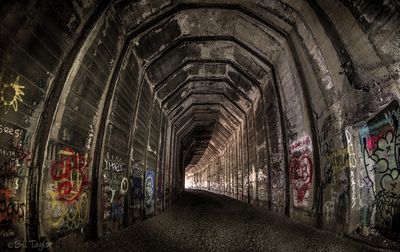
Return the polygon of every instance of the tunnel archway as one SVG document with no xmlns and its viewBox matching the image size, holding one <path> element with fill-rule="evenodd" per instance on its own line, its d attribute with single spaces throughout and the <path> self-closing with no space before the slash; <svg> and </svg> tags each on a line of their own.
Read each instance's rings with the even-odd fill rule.
<svg viewBox="0 0 400 252">
<path fill-rule="evenodd" d="M 329 231 L 364 235 L 376 231 L 391 237 L 398 235 L 400 194 L 399 75 L 399 66 L 398 1 L 372 3 L 368 1 L 239 1 L 209 0 L 149 1 L 58 1 L 23 3 L 19 1 L 1 4 L 1 79 L 1 156 L 2 164 L 0 189 L 2 198 L 1 228 L 6 239 L 39 240 L 65 241 L 71 237 L 82 240 L 115 231 L 161 212 L 177 200 L 186 185 L 225 195 Z"/>
</svg>

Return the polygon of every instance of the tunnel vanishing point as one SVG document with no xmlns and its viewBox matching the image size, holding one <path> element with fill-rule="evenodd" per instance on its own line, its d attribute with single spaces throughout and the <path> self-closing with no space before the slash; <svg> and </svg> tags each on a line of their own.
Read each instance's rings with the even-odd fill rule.
<svg viewBox="0 0 400 252">
<path fill-rule="evenodd" d="M 400 241 L 400 2 L 396 0 L 132 0 L 1 0 L 0 7 L 0 245 L 4 249 L 10 240 L 63 242 L 74 246 L 119 230 L 162 212 L 175 202 L 186 188 L 197 188 L 224 195 L 319 229 L 339 234 L 354 234 L 361 238 L 371 236 Z"/>
</svg>

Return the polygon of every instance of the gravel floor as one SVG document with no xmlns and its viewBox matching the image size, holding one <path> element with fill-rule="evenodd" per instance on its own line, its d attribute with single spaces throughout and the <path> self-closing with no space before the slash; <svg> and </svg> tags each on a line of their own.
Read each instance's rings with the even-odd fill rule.
<svg viewBox="0 0 400 252">
<path fill-rule="evenodd" d="M 127 228 L 119 232 L 103 237 L 96 242 L 85 243 L 84 251 L 208 251 L 333 251 L 374 251 L 365 245 L 346 238 L 322 231 L 294 222 L 290 219 L 282 216 L 278 216 L 261 209 L 254 208 L 247 204 L 223 196 L 201 191 L 193 190 L 185 192 L 180 200 L 164 212 L 159 215 Z"/>
</svg>

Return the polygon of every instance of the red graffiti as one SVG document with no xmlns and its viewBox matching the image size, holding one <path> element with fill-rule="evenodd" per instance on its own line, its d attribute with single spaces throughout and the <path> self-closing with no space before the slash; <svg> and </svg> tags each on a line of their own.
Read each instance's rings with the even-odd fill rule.
<svg viewBox="0 0 400 252">
<path fill-rule="evenodd" d="M 88 178 L 88 172 L 89 158 L 87 158 L 83 155 L 74 151 L 73 149 L 67 147 L 59 151 L 60 160 L 53 163 L 50 170 L 51 174 L 51 178 L 56 182 L 56 189 L 58 193 L 58 199 L 63 201 L 72 202 L 78 200 L 83 190 L 89 185 Z"/>
<path fill-rule="evenodd" d="M 382 136 L 383 138 L 386 132 L 381 132 L 379 133 L 377 134 L 379 135 L 370 135 L 367 139 L 367 147 L 368 151 L 369 151 L 373 149 L 377 146 L 378 140 L 382 138 Z"/>
<path fill-rule="evenodd" d="M 311 140 L 308 136 L 304 136 L 306 137 L 303 137 L 299 140 L 291 144 L 290 148 L 290 152 L 294 152 L 299 149 L 305 147 L 312 145 L 311 144 Z"/>
<path fill-rule="evenodd" d="M 11 192 L 7 189 L 0 189 L 0 223 L 6 221 L 15 221 L 23 218 L 25 213 L 24 209 L 26 204 L 22 203 L 14 202 L 10 196 Z"/>
<path fill-rule="evenodd" d="M 307 152 L 305 153 L 296 153 L 292 156 L 290 164 L 290 172 L 292 184 L 297 193 L 297 197 L 296 198 L 297 202 L 302 202 L 312 182 L 312 176 L 313 170 L 312 165 L 312 161 Z"/>
<path fill-rule="evenodd" d="M 29 151 L 26 151 L 22 152 L 19 158 L 21 161 L 21 163 L 25 163 L 26 167 L 28 167 L 28 169 L 31 165 L 32 158 L 31 156 L 31 152 Z"/>
<path fill-rule="evenodd" d="M 8 220 L 7 212 L 7 208 L 10 196 L 10 191 L 7 189 L 0 189 L 0 223 L 6 220 Z"/>
</svg>

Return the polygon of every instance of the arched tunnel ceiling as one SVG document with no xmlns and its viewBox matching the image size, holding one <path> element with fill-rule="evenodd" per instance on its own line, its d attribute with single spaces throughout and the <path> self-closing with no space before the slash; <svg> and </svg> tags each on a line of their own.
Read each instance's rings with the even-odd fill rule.
<svg viewBox="0 0 400 252">
<path fill-rule="evenodd" d="M 297 10 L 307 10 L 302 8 L 302 2 L 286 4 L 282 1 L 263 1 L 255 3 L 251 1 L 195 1 L 185 0 L 175 2 L 161 1 L 156 5 L 160 11 L 153 11 L 154 4 L 150 3 L 151 12 L 140 17 L 131 4 L 123 1 L 117 7 L 128 32 L 133 41 L 133 51 L 143 64 L 145 78 L 154 88 L 156 96 L 160 101 L 177 131 L 181 131 L 181 125 L 174 123 L 181 118 L 189 119 L 183 134 L 177 136 L 184 153 L 197 153 L 193 162 L 185 162 L 185 167 L 188 163 L 195 165 L 208 148 L 215 158 L 227 140 L 219 141 L 215 139 L 226 139 L 225 135 L 221 136 L 220 125 L 224 125 L 217 113 L 201 119 L 208 126 L 208 130 L 199 131 L 197 126 L 190 125 L 197 122 L 189 117 L 199 118 L 198 114 L 207 113 L 207 110 L 198 109 L 183 117 L 179 112 L 197 102 L 212 106 L 210 99 L 228 99 L 234 106 L 221 105 L 233 115 L 232 108 L 241 110 L 244 116 L 236 116 L 243 126 L 247 121 L 248 113 L 255 111 L 254 105 L 260 99 L 264 105 L 270 97 L 265 91 L 266 85 L 278 85 L 282 83 L 293 87 L 305 81 L 299 72 L 297 55 L 293 55 L 296 47 L 303 47 L 309 54 L 317 77 L 316 81 L 328 90 L 333 88 L 333 82 L 340 82 L 336 76 L 332 77 L 327 69 L 329 64 L 316 46 L 316 38 L 310 36 L 309 27 L 305 24 L 307 16 Z M 295 115 L 288 118 L 295 125 L 303 124 Z M 225 128 L 230 138 L 239 127 Z M 303 106 L 295 98 L 292 106 Z M 289 68 L 293 72 L 289 76 L 285 73 Z M 210 135 L 211 127 L 215 127 L 214 134 Z M 195 141 L 201 136 L 204 141 Z M 282 90 L 283 93 L 291 93 L 286 90 Z M 185 155 L 184 160 L 191 159 Z M 323 99 L 331 99 L 327 96 Z M 195 94 L 196 100 L 192 99 Z"/>
<path fill-rule="evenodd" d="M 145 77 L 144 81 L 149 81 L 155 89 L 156 96 L 160 101 L 177 131 L 181 130 L 180 125 L 175 123 L 182 118 L 196 117 L 207 112 L 208 107 L 221 106 L 243 124 L 246 122 L 247 113 L 252 113 L 253 105 L 259 99 L 265 99 L 262 89 L 268 83 L 274 82 L 271 68 L 283 51 L 288 49 L 285 38 L 282 33 L 266 24 L 238 10 L 229 8 L 222 8 L 218 7 L 191 8 L 185 9 L 174 12 L 156 24 L 136 35 L 133 40 L 133 50 L 144 65 Z M 239 129 L 238 125 L 226 127 L 227 123 L 220 118 L 219 113 L 201 119 L 209 127 L 200 126 L 190 123 L 184 131 L 183 135 L 178 134 L 178 138 L 184 153 L 184 165 L 195 165 L 208 149 L 211 156 L 216 157 L 224 147 L 224 143 Z M 180 112 L 193 105 L 203 104 L 204 109 L 195 109 L 190 115 L 183 117 Z M 223 100 L 222 104 L 214 102 Z M 195 120 L 190 122 L 199 123 Z M 251 31 L 251 35 L 247 31 Z"/>
</svg>

